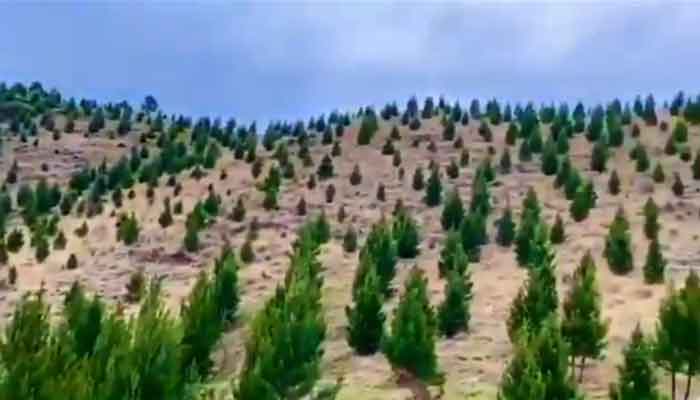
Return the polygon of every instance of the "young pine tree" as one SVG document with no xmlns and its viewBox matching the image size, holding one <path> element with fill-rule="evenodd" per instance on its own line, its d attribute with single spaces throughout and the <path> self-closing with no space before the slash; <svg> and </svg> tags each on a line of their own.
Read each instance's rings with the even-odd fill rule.
<svg viewBox="0 0 700 400">
<path fill-rule="evenodd" d="M 435 377 L 438 372 L 437 358 L 435 352 L 435 342 L 436 318 L 427 296 L 427 282 L 420 269 L 414 268 L 408 278 L 404 292 L 395 311 L 391 325 L 391 329 L 383 344 L 383 350 L 392 366 L 406 369 L 420 379 L 427 380 Z"/>
<path fill-rule="evenodd" d="M 515 238 L 516 234 L 516 226 L 512 214 L 510 207 L 506 207 L 503 212 L 502 216 L 497 220 L 497 225 L 496 242 L 500 245 L 504 247 L 509 247 L 513 242 Z"/>
<path fill-rule="evenodd" d="M 616 170 L 613 170 L 610 175 L 608 182 L 608 190 L 611 195 L 615 196 L 620 193 L 620 185 L 621 183 L 618 175 Z"/>
<path fill-rule="evenodd" d="M 444 335 L 449 338 L 461 331 L 468 331 L 470 318 L 470 305 L 472 297 L 472 284 L 470 274 L 468 270 L 462 274 L 453 270 L 448 274 L 448 278 L 445 287 L 445 298 L 438 308 L 438 327 L 440 332 Z"/>
<path fill-rule="evenodd" d="M 384 299 L 381 284 L 373 268 L 371 268 L 363 276 L 362 281 L 358 287 L 353 292 L 353 307 L 346 306 L 346 315 L 348 320 L 347 335 L 348 344 L 360 355 L 369 355 L 373 354 L 379 350 L 381 341 L 385 334 L 384 322 L 386 318 L 382 308 Z"/>
<path fill-rule="evenodd" d="M 566 238 L 565 230 L 563 220 L 559 214 L 557 214 L 553 225 L 550 231 L 550 240 L 552 244 L 560 244 L 564 242 Z"/>
<path fill-rule="evenodd" d="M 465 212 L 463 203 L 459 194 L 458 190 L 455 188 L 447 194 L 441 216 L 441 223 L 443 230 L 447 231 L 451 229 L 455 229 L 459 227 L 464 217 Z"/>
<path fill-rule="evenodd" d="M 674 175 L 674 181 L 671 188 L 673 193 L 677 196 L 679 197 L 683 196 L 685 187 L 679 173 L 675 172 Z"/>
<path fill-rule="evenodd" d="M 420 240 L 420 236 L 417 224 L 414 219 L 410 216 L 406 210 L 402 208 L 394 219 L 392 231 L 396 244 L 397 253 L 400 258 L 415 258 L 419 252 L 418 248 Z"/>
<path fill-rule="evenodd" d="M 614 219 L 609 229 L 605 244 L 604 255 L 608 262 L 609 266 L 614 273 L 621 274 L 625 274 L 633 269 L 633 257 L 631 241 L 631 237 L 629 231 L 629 224 L 621 207 L 616 214 Z"/>
<path fill-rule="evenodd" d="M 412 184 L 413 189 L 417 191 L 419 191 L 423 190 L 425 186 L 424 182 L 423 171 L 422 167 L 418 166 L 415 170 L 413 177 Z"/>
<path fill-rule="evenodd" d="M 644 337 L 638 324 L 633 332 L 629 342 L 623 351 L 623 364 L 618 367 L 618 382 L 610 386 L 610 398 L 614 400 L 637 400 L 641 399 L 650 400 L 659 400 L 663 398 L 658 391 L 657 387 L 657 379 L 652 360 L 653 349 L 651 345 Z"/>
<path fill-rule="evenodd" d="M 644 281 L 649 284 L 661 283 L 664 281 L 666 262 L 661 250 L 661 246 L 657 237 L 655 237 L 649 242 L 649 246 L 644 267 L 643 266 Z"/>
<path fill-rule="evenodd" d="M 661 228 L 658 218 L 659 212 L 658 207 L 654 201 L 652 197 L 649 197 L 645 204 L 643 209 L 643 213 L 645 218 L 644 227 L 644 232 L 647 239 L 652 240 L 658 237 L 658 234 Z"/>
<path fill-rule="evenodd" d="M 432 170 L 426 186 L 426 192 L 424 200 L 427 206 L 431 207 L 435 207 L 439 205 L 442 201 L 442 182 L 441 184 L 439 169 L 433 168 Z"/>
<path fill-rule="evenodd" d="M 655 183 L 661 183 L 665 181 L 665 174 L 661 162 L 657 162 L 655 167 L 652 173 L 652 177 Z"/>
<path fill-rule="evenodd" d="M 601 297 L 596 277 L 596 268 L 591 253 L 587 252 L 583 257 L 573 276 L 573 282 L 563 306 L 564 314 L 562 325 L 562 334 L 571 346 L 571 365 L 573 370 L 576 364 L 576 357 L 579 357 L 579 364 L 580 368 L 578 382 L 582 381 L 586 361 L 590 359 L 596 359 L 600 357 L 606 345 L 605 337 L 609 326 L 601 318 Z"/>
</svg>

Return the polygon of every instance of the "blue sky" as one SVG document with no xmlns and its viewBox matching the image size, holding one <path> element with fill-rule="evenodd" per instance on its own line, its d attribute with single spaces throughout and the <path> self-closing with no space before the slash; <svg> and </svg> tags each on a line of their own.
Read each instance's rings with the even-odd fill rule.
<svg viewBox="0 0 700 400">
<path fill-rule="evenodd" d="M 191 115 L 234 116 L 243 121 L 305 118 L 332 110 L 396 100 L 402 103 L 411 95 L 441 95 L 468 101 L 474 97 L 521 101 L 531 99 L 536 101 L 581 100 L 592 102 L 653 92 L 660 98 L 669 97 L 679 89 L 700 92 L 700 3 L 634 2 L 596 1 L 526 3 L 522 2 L 306 2 L 277 1 L 241 2 L 54 2 L 34 3 L 2 2 L 0 10 L 0 81 L 40 81 L 69 95 L 117 101 L 124 99 L 137 102 L 146 94 L 153 94 L 167 111 Z"/>
</svg>

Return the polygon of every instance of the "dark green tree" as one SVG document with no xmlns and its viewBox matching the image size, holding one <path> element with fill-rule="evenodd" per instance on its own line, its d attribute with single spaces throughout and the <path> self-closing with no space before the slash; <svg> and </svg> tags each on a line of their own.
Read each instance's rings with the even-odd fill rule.
<svg viewBox="0 0 700 400">
<path fill-rule="evenodd" d="M 441 183 L 439 170 L 437 168 L 433 168 L 427 182 L 426 189 L 426 194 L 424 199 L 427 206 L 431 207 L 435 207 L 439 205 L 442 201 L 442 183 Z"/>
<path fill-rule="evenodd" d="M 657 389 L 657 379 L 652 360 L 653 348 L 644 337 L 638 324 L 633 332 L 629 342 L 623 351 L 623 364 L 618 367 L 619 378 L 617 383 L 611 385 L 610 392 L 610 398 L 614 400 L 635 400 L 640 399 L 657 400 L 662 398 Z"/>
<path fill-rule="evenodd" d="M 472 298 L 472 284 L 470 274 L 468 270 L 461 274 L 453 270 L 448 274 L 445 289 L 445 298 L 438 308 L 438 327 L 440 332 L 448 338 L 453 336 L 461 331 L 468 331 L 470 318 L 470 306 Z"/>
<path fill-rule="evenodd" d="M 346 315 L 348 320 L 347 333 L 348 344 L 360 355 L 368 355 L 373 354 L 379 350 L 381 341 L 385 334 L 384 322 L 386 318 L 382 309 L 384 298 L 380 281 L 373 268 L 370 268 L 364 275 L 360 284 L 357 289 L 353 291 L 353 307 L 346 306 Z"/>
<path fill-rule="evenodd" d="M 586 361 L 590 359 L 596 359 L 600 357 L 606 345 L 605 337 L 609 326 L 602 320 L 601 311 L 601 297 L 596 276 L 596 268 L 592 255 L 588 251 L 583 257 L 578 267 L 573 274 L 573 283 L 563 305 L 564 315 L 562 323 L 562 334 L 571 346 L 571 366 L 573 371 L 576 364 L 576 357 L 579 357 L 579 365 L 580 369 L 578 381 L 582 381 Z"/>
<path fill-rule="evenodd" d="M 604 255 L 608 262 L 609 266 L 614 273 L 621 274 L 625 274 L 632 270 L 634 265 L 631 240 L 631 236 L 629 232 L 629 224 L 622 208 L 619 208 L 610 227 L 605 244 Z"/>
</svg>

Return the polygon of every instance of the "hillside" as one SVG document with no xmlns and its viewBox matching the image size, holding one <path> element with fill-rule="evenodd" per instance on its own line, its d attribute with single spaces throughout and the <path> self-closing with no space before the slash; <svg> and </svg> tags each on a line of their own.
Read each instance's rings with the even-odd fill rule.
<svg viewBox="0 0 700 400">
<path fill-rule="evenodd" d="M 3 208 L 5 263 L 0 269 L 0 311 L 6 326 L 26 293 L 42 290 L 57 327 L 63 319 L 64 297 L 77 280 L 88 294 L 98 294 L 108 308 L 136 316 L 139 305 L 128 288 L 141 270 L 147 280 L 161 280 L 165 303 L 175 319 L 203 270 L 213 275 L 215 261 L 227 246 L 236 254 L 240 301 L 236 321 L 225 328 L 213 351 L 214 365 L 204 387 L 224 399 L 232 395 L 228 383 L 241 376 L 254 323 L 292 271 L 289 260 L 299 231 L 310 218 L 324 213 L 331 226 L 331 240 L 319 246 L 322 316 L 326 327 L 316 387 L 339 382 L 337 399 L 423 399 L 420 394 L 426 387 L 434 399 L 494 399 L 514 350 L 507 329 L 511 306 L 532 269 L 517 264 L 515 246 L 497 244 L 499 218 L 510 207 L 516 227 L 521 227 L 524 198 L 533 189 L 542 208 L 538 224 L 551 228 L 561 216 L 566 235 L 562 243 L 546 243 L 553 250 L 560 317 L 581 259 L 589 251 L 595 262 L 602 318 L 609 326 L 601 359 L 587 361 L 580 387 L 588 398 L 608 398 L 608 386 L 619 379 L 616 367 L 623 362 L 622 352 L 637 324 L 650 339 L 654 337 L 660 306 L 672 283 L 682 288 L 688 272 L 700 260 L 697 227 L 700 216 L 700 127 L 693 124 L 695 103 L 673 102 L 671 107 L 624 107 L 617 101 L 599 108 L 592 104 L 582 115 L 559 106 L 512 106 L 489 101 L 486 107 L 463 109 L 442 100 L 433 106 L 409 102 L 406 112 L 392 105 L 317 117 L 312 122 L 272 124 L 265 133 L 254 127 L 169 116 L 148 103 L 140 111 L 122 103 L 83 106 L 38 88 L 2 87 L 2 176 L 17 176 L 7 181 L 2 195 L 11 199 L 12 211 Z M 346 307 L 353 304 L 353 285 L 360 262 L 360 250 L 373 226 L 381 221 L 396 221 L 396 210 L 414 220 L 419 232 L 418 255 L 399 259 L 390 285 L 395 293 L 385 298 L 386 329 L 390 329 L 395 311 L 415 266 L 424 272 L 430 304 L 437 309 L 445 297 L 446 278 L 440 275 L 438 265 L 447 234 L 441 223 L 445 200 L 454 187 L 468 211 L 476 184 L 483 179 L 490 209 L 482 215 L 488 239 L 468 265 L 473 286 L 468 329 L 449 338 L 435 335 L 436 364 L 444 379 L 423 382 L 397 372 L 382 352 L 361 357 L 348 344 Z M 646 283 L 643 270 L 650 241 L 645 234 L 644 206 L 651 197 L 658 206 L 660 251 L 668 262 L 660 283 Z M 611 268 L 605 250 L 610 225 L 621 208 L 628 220 L 633 269 L 621 272 Z M 42 211 L 38 189 L 31 209 L 20 204 L 22 186 L 36 187 L 44 181 L 61 189 L 61 200 Z M 567 189 L 576 197 L 590 180 L 596 196 L 589 213 L 578 222 L 573 219 Z M 420 167 L 427 188 L 434 169 L 441 182 L 439 205 L 426 205 L 426 189 L 416 190 L 414 173 Z M 554 186 L 565 158 L 580 175 L 580 183 L 572 188 Z M 198 208 L 205 209 L 206 221 L 196 224 L 198 244 L 188 249 L 185 240 Z M 350 226 L 358 233 L 358 250 L 346 251 L 343 239 Z M 608 156 L 602 172 L 591 169 L 595 145 Z M 138 223 L 136 238 L 117 240 L 130 217 Z M 172 212 L 172 223 L 165 227 L 160 221 L 166 199 L 182 212 Z M 5 251 L 16 228 L 22 233 L 24 244 L 17 252 Z M 667 394 L 670 379 L 658 368 L 659 390 Z M 50 243 L 48 257 L 37 260 L 37 242 Z M 554 158 L 554 172 L 543 173 L 543 153 Z M 318 175 L 325 158 L 332 161 L 332 176 Z M 619 177 L 619 194 L 609 192 L 612 171 Z M 523 153 L 523 141 L 534 147 L 530 161 Z M 54 247 L 57 231 L 65 235 L 66 245 Z M 65 268 L 71 254 L 78 260 L 76 269 Z M 52 215 L 57 215 L 56 229 L 45 228 Z M 683 194 L 674 189 L 676 173 L 683 185 Z M 252 261 L 240 252 L 247 245 L 252 247 Z M 482 177 L 488 166 L 496 174 L 492 180 Z M 501 163 L 506 150 L 511 158 L 509 169 Z M 235 215 L 238 201 L 244 205 L 245 216 Z M 679 377 L 678 396 L 685 388 L 685 377 Z M 95 114 L 104 112 L 103 123 L 95 125 Z M 652 175 L 661 164 L 665 179 Z M 507 138 L 510 126 L 518 127 L 520 132 Z M 642 150 L 649 159 L 645 169 L 640 160 Z M 131 187 L 124 185 L 125 173 L 134 181 Z M 88 177 L 84 185 L 76 177 L 83 173 Z M 367 133 L 370 144 L 358 144 Z M 276 172 L 281 184 L 270 184 Z M 88 232 L 76 233 L 85 222 Z M 218 209 L 211 213 L 207 199 Z M 299 210 L 303 198 L 306 216 Z M 329 186 L 336 191 L 329 200 Z M 695 384 L 691 394 L 700 395 Z M 2 343 L 13 344 L 6 335 Z"/>
</svg>

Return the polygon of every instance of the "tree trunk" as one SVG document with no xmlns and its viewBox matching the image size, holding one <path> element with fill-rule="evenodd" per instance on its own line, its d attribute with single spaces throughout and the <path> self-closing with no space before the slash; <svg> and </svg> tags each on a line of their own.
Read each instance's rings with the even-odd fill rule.
<svg viewBox="0 0 700 400">
<path fill-rule="evenodd" d="M 671 371 L 671 391 L 672 395 L 671 400 L 676 400 L 676 373 L 675 371 Z"/>
<path fill-rule="evenodd" d="M 572 354 L 570 363 L 571 365 L 571 376 L 573 380 L 575 377 L 576 364 L 575 361 L 575 355 Z"/>
<path fill-rule="evenodd" d="M 586 358 L 584 355 L 581 359 L 580 370 L 578 380 L 579 383 L 581 383 L 583 379 L 583 375 L 585 366 Z"/>
<path fill-rule="evenodd" d="M 694 373 L 694 369 L 689 366 L 688 370 L 686 386 L 685 394 L 684 399 L 687 400 L 689 399 L 691 386 L 692 378 L 692 377 Z"/>
</svg>

